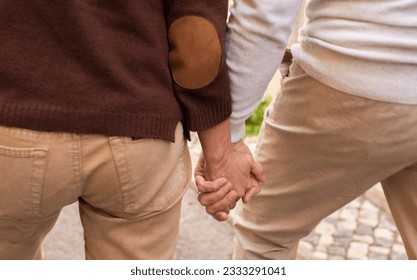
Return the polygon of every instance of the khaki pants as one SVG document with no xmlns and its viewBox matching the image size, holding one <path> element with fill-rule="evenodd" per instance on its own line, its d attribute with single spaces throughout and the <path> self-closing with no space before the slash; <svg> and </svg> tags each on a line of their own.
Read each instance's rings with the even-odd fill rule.
<svg viewBox="0 0 417 280">
<path fill-rule="evenodd" d="M 375 101 L 343 93 L 324 85 L 306 74 L 300 66 L 292 64 L 290 76 L 284 79 L 282 92 L 267 111 L 257 147 L 257 159 L 263 165 L 267 181 L 262 187 L 261 193 L 252 199 L 248 205 L 240 205 L 234 218 L 234 225 L 236 233 L 234 259 L 295 259 L 298 241 L 310 233 L 321 220 L 362 194 L 377 182 L 381 182 L 391 211 L 403 240 L 409 258 L 417 260 L 417 106 L 401 105 Z"/>
<path fill-rule="evenodd" d="M 153 139 L 132 140 L 125 137 L 108 137 L 97 135 L 81 135 L 65 133 L 48 133 L 14 128 L 0 127 L 0 259 L 42 259 L 41 245 L 44 238 L 54 225 L 62 208 L 78 200 L 84 233 L 86 259 L 167 259 L 172 258 L 178 234 L 181 199 L 187 187 L 191 173 L 190 156 L 184 139 L 181 123 L 176 128 L 176 143 Z"/>
</svg>

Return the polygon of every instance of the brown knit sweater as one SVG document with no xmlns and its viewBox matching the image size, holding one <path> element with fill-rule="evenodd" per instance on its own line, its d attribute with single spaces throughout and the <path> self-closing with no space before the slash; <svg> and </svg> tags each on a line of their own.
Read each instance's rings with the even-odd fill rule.
<svg viewBox="0 0 417 280">
<path fill-rule="evenodd" d="M 94 0 L 25 1 L 15 0 L 0 2 L 0 125 L 24 128 L 35 130 L 143 138 L 158 138 L 173 141 L 176 124 L 182 120 L 187 130 L 199 131 L 210 128 L 230 116 L 230 99 L 228 77 L 223 56 L 223 40 L 226 28 L 227 0 Z"/>
</svg>

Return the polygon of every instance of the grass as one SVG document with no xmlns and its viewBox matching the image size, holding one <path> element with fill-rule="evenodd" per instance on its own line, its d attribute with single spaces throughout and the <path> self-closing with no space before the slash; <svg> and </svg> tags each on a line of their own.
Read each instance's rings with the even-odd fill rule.
<svg viewBox="0 0 417 280">
<path fill-rule="evenodd" d="M 268 107 L 272 100 L 272 96 L 266 96 L 264 99 L 253 113 L 250 118 L 246 120 L 245 125 L 245 137 L 252 136 L 257 136 L 259 133 L 260 128 L 263 120 L 265 111 L 267 107 Z"/>
</svg>

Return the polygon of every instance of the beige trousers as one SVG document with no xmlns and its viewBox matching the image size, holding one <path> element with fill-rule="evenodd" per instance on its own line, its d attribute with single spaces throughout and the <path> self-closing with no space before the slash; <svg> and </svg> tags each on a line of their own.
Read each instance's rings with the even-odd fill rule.
<svg viewBox="0 0 417 280">
<path fill-rule="evenodd" d="M 300 66 L 292 64 L 290 76 L 284 79 L 282 91 L 268 110 L 260 135 L 256 155 L 265 170 L 266 180 L 259 195 L 253 198 L 249 204 L 240 206 L 234 218 L 234 225 L 236 233 L 234 259 L 295 259 L 298 241 L 310 233 L 321 220 L 363 193 L 377 182 L 381 182 L 389 205 L 399 231 L 402 237 L 409 258 L 417 260 L 417 106 L 401 105 L 375 101 L 343 93 L 324 85 L 306 74 Z"/>
<path fill-rule="evenodd" d="M 176 130 L 176 143 L 153 139 L 132 140 L 125 137 L 108 137 L 97 135 L 81 135 L 65 133 L 48 133 L 14 128 L 0 127 L 0 259 L 42 259 L 41 245 L 44 238 L 54 225 L 62 208 L 79 200 L 80 215 L 84 231 L 86 259 L 172 259 L 178 234 L 181 199 L 188 185 L 191 173 L 190 157 L 183 135 L 182 127 L 179 123 Z"/>
</svg>

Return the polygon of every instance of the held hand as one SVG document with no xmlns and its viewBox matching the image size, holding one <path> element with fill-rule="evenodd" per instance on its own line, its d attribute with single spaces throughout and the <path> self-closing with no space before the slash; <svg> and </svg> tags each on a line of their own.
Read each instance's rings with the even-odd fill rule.
<svg viewBox="0 0 417 280">
<path fill-rule="evenodd" d="M 195 178 L 198 189 L 200 193 L 199 198 L 200 203 L 206 207 L 206 211 L 216 219 L 222 221 L 227 219 L 229 211 L 235 207 L 237 201 L 242 197 L 245 204 L 256 194 L 260 191 L 260 183 L 264 182 L 264 178 L 262 166 L 254 160 L 250 151 L 243 141 L 234 144 L 230 144 L 220 161 L 212 162 L 207 162 L 202 154 L 195 170 Z M 223 178 L 212 181 L 209 181 L 217 178 Z"/>
<path fill-rule="evenodd" d="M 204 177 L 198 175 L 194 178 L 198 187 L 206 191 L 204 192 L 199 191 L 197 196 L 200 203 L 202 205 L 206 208 L 206 212 L 214 217 L 217 221 L 225 221 L 228 219 L 228 215 L 231 209 L 235 207 L 237 198 L 237 194 L 231 191 L 232 187 L 231 183 L 226 180 L 227 179 L 222 178 L 212 181 L 205 181 Z M 223 209 L 223 211 L 219 211 L 218 209 Z"/>
<path fill-rule="evenodd" d="M 224 154 L 220 161 L 210 161 L 206 158 L 204 173 L 206 180 L 211 180 L 219 178 L 226 178 L 233 186 L 233 190 L 237 193 L 238 197 L 242 197 L 243 202 L 245 203 L 249 202 L 252 197 L 260 191 L 260 183 L 263 183 L 265 180 L 262 167 L 259 163 L 255 161 L 249 149 L 243 141 L 240 141 L 234 144 L 229 144 L 229 147 Z"/>
</svg>

